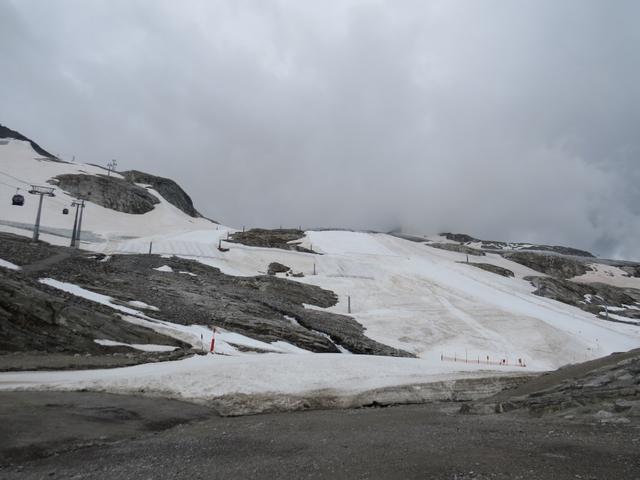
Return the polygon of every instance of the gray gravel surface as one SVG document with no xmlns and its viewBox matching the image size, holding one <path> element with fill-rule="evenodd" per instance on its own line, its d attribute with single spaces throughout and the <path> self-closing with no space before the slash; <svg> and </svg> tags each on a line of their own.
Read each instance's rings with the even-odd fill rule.
<svg viewBox="0 0 640 480">
<path fill-rule="evenodd" d="M 640 430 L 631 426 L 569 423 L 554 419 L 538 419 L 522 414 L 472 416 L 456 414 L 459 405 L 454 403 L 372 409 L 319 411 L 222 418 L 187 407 L 180 409 L 182 420 L 176 420 L 173 407 L 153 399 L 112 396 L 102 401 L 97 393 L 83 403 L 84 409 L 109 406 L 105 413 L 75 415 L 80 399 L 66 399 L 62 393 L 52 400 L 47 392 L 36 405 L 27 398 L 9 400 L 1 393 L 2 419 L 0 451 L 5 456 L 0 471 L 0 478 L 13 479 L 69 478 L 86 479 L 308 478 L 355 479 L 381 478 L 428 479 L 640 479 Z M 58 453 L 44 457 L 37 449 L 28 455 L 7 461 L 6 452 L 16 443 L 11 428 L 20 430 L 19 441 L 38 440 L 45 430 L 46 441 L 60 440 Z M 64 424 L 53 429 L 52 413 Z M 154 423 L 155 416 L 175 421 Z M 87 445 L 74 445 L 74 437 Z"/>
</svg>

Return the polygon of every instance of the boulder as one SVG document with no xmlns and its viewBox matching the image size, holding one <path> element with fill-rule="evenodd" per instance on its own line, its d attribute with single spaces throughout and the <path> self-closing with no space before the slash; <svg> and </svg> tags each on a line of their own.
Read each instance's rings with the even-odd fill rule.
<svg viewBox="0 0 640 480">
<path fill-rule="evenodd" d="M 269 264 L 267 273 L 272 276 L 277 274 L 278 273 L 287 273 L 291 271 L 291 268 L 283 264 L 277 262 L 273 262 Z"/>
</svg>

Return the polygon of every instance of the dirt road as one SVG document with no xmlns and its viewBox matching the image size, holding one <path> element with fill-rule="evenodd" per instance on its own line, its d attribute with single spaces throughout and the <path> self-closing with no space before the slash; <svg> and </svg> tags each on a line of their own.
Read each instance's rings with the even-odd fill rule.
<svg viewBox="0 0 640 480">
<path fill-rule="evenodd" d="M 459 404 L 454 403 L 372 409 L 301 412 L 222 419 L 206 408 L 174 401 L 91 393 L 0 393 L 0 479 L 72 478 L 97 479 L 297 478 L 366 479 L 388 478 L 419 479 L 640 479 L 640 429 L 632 425 L 583 424 L 547 419 L 536 419 L 522 413 L 484 416 L 471 416 L 458 414 Z"/>
</svg>

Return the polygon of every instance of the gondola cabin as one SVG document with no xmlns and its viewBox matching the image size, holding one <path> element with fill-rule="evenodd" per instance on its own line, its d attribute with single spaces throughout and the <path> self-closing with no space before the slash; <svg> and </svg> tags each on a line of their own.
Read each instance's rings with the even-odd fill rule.
<svg viewBox="0 0 640 480">
<path fill-rule="evenodd" d="M 12 205 L 17 206 L 23 206 L 24 204 L 24 196 L 20 194 L 15 194 L 12 198 Z"/>
</svg>

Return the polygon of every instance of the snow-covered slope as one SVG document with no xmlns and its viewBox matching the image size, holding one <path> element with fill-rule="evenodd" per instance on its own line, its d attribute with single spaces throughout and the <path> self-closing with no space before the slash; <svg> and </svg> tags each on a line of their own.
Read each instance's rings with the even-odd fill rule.
<svg viewBox="0 0 640 480">
<path fill-rule="evenodd" d="M 33 224 L 37 213 L 38 197 L 27 193 L 31 184 L 48 185 L 48 181 L 57 175 L 72 174 L 106 175 L 106 170 L 95 166 L 83 164 L 56 162 L 41 156 L 33 150 L 29 142 L 12 139 L 4 139 L 0 146 L 0 220 L 0 230 L 25 235 Z M 220 227 L 207 219 L 191 217 L 172 205 L 153 189 L 148 190 L 161 201 L 153 210 L 145 214 L 130 214 L 119 212 L 88 202 L 84 212 L 82 228 L 84 240 L 89 240 L 94 244 L 106 243 L 110 240 L 115 239 L 181 232 L 197 229 L 215 229 Z M 42 239 L 54 244 L 68 245 L 74 220 L 74 210 L 70 207 L 74 199 L 57 188 L 54 197 L 44 199 L 41 223 Z M 25 206 L 11 206 L 11 198 L 16 192 L 16 188 L 20 188 L 20 192 L 25 198 Z M 69 209 L 69 215 L 63 215 L 62 211 L 65 207 Z M 122 178 L 118 173 L 110 174 Z"/>
<path fill-rule="evenodd" d="M 405 360 L 378 358 L 363 366 L 364 359 L 343 360 L 347 355 L 326 356 L 321 362 L 316 355 L 293 353 L 264 356 L 266 364 L 285 370 L 294 363 L 304 370 L 323 367 L 327 372 L 342 368 L 345 386 L 357 378 L 365 379 L 379 372 L 385 379 L 370 384 L 376 387 L 423 381 L 440 372 L 452 377 L 490 370 L 523 369 L 494 365 L 503 360 L 517 366 L 520 359 L 528 371 L 553 369 L 567 363 L 581 361 L 640 346 L 640 327 L 602 321 L 594 315 L 566 304 L 533 295 L 534 287 L 523 277 L 541 274 L 491 252 L 482 257 L 482 262 L 512 270 L 516 278 L 508 278 L 465 264 L 466 254 L 433 248 L 421 243 L 383 234 L 342 231 L 308 231 L 299 246 L 314 250 L 321 255 L 290 250 L 252 247 L 224 241 L 233 229 L 202 219 L 188 216 L 151 190 L 160 200 L 153 210 L 143 215 L 121 213 L 89 203 L 85 211 L 82 248 L 108 254 L 147 253 L 152 243 L 153 253 L 191 258 L 220 269 L 226 274 L 244 276 L 264 274 L 270 262 L 280 262 L 305 276 L 290 279 L 323 287 L 337 293 L 340 301 L 328 311 L 347 314 L 349 298 L 352 316 L 366 328 L 366 335 L 378 342 L 414 353 L 420 358 Z M 36 213 L 36 197 L 27 194 L 25 207 L 11 207 L 10 202 L 16 186 L 25 189 L 31 183 L 45 184 L 50 178 L 63 173 L 105 174 L 104 169 L 92 166 L 48 161 L 40 158 L 26 141 L 11 140 L 0 147 L 0 197 L 5 201 L 0 207 L 0 230 L 27 235 Z M 165 370 L 194 368 L 197 373 L 188 383 L 194 392 L 208 391 L 204 372 L 233 368 L 242 373 L 255 368 L 242 357 L 255 358 L 248 355 L 211 364 L 215 359 L 193 360 L 174 367 L 162 364 L 100 375 L 100 388 L 133 381 L 126 372 L 151 372 L 158 389 L 162 387 Z M 45 199 L 42 221 L 43 240 L 67 245 L 74 215 L 62 215 L 62 207 L 70 205 L 72 198 L 58 190 L 54 199 Z M 276 389 L 300 392 L 306 389 L 331 387 L 330 380 L 315 384 L 308 378 L 298 381 L 290 375 L 283 375 Z M 597 270 L 578 280 L 590 281 L 623 276 L 624 272 L 613 268 Z M 220 393 L 243 391 L 243 378 L 235 378 Z M 638 278 L 624 277 L 624 285 L 639 288 Z M 448 364 L 446 357 L 465 359 L 468 363 Z M 219 242 L 229 251 L 219 251 Z M 268 387 L 259 386 L 254 391 L 259 392 Z"/>
<path fill-rule="evenodd" d="M 522 277 L 539 273 L 494 254 L 487 254 L 481 261 L 513 270 L 516 278 L 506 278 L 465 264 L 466 255 L 437 249 L 384 234 L 338 231 L 309 231 L 301 245 L 322 253 L 318 255 L 285 250 L 251 247 L 222 241 L 228 252 L 219 252 L 216 247 L 219 238 L 225 239 L 226 232 L 205 230 L 154 238 L 154 252 L 193 258 L 233 275 L 265 274 L 269 262 L 280 262 L 306 275 L 296 280 L 329 289 L 339 294 L 340 302 L 328 311 L 346 314 L 350 295 L 353 317 L 366 327 L 368 336 L 382 343 L 412 352 L 423 358 L 439 362 L 442 355 L 479 361 L 506 359 L 514 364 L 520 357 L 532 369 L 544 370 L 640 346 L 640 328 L 607 322 L 577 308 L 532 294 L 534 287 Z M 148 251 L 149 237 L 110 243 L 107 253 L 120 252 L 142 253 Z"/>
</svg>

